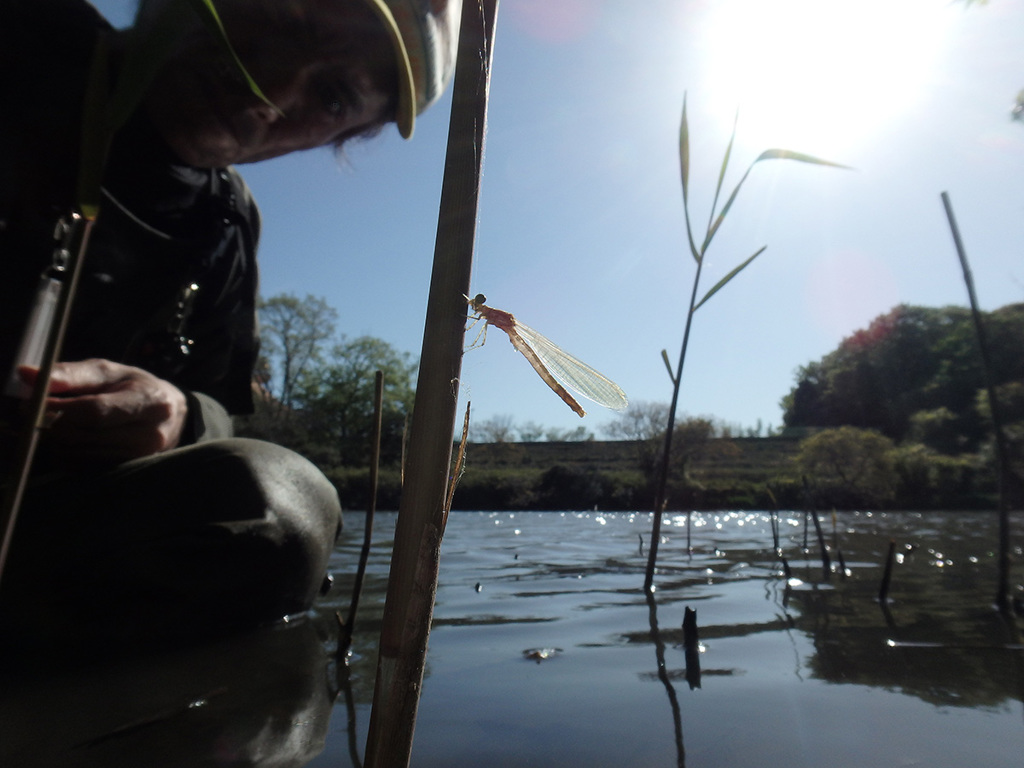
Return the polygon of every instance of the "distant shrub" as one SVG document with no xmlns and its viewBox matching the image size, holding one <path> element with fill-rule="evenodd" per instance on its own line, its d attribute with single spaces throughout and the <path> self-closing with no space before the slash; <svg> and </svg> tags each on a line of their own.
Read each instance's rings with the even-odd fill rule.
<svg viewBox="0 0 1024 768">
<path fill-rule="evenodd" d="M 539 509 L 560 510 L 581 510 L 590 509 L 601 504 L 602 498 L 602 486 L 598 472 L 592 469 L 556 464 L 545 471 L 541 476 L 537 491 L 537 505 Z"/>
<path fill-rule="evenodd" d="M 334 467 L 326 470 L 325 474 L 337 490 L 344 510 L 366 510 L 370 499 L 370 481 L 368 468 Z M 399 504 L 401 487 L 400 474 L 398 468 L 386 468 L 380 470 L 378 478 L 377 510 L 396 510 Z"/>
<path fill-rule="evenodd" d="M 457 487 L 453 502 L 453 508 L 463 510 L 524 510 L 534 508 L 537 493 L 536 487 L 540 474 L 539 470 L 512 470 L 504 469 L 482 470 L 467 469 Z"/>
</svg>

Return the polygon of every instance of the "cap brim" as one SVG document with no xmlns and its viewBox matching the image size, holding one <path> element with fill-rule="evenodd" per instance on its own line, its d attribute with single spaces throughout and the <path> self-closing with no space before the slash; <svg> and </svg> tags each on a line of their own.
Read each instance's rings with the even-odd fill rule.
<svg viewBox="0 0 1024 768">
<path fill-rule="evenodd" d="M 413 135 L 416 115 L 416 96 L 412 70 L 407 50 L 398 27 L 390 10 L 382 0 L 366 0 L 381 20 L 395 51 L 398 85 L 398 98 L 395 119 L 399 132 L 403 138 L 408 139 Z"/>
</svg>

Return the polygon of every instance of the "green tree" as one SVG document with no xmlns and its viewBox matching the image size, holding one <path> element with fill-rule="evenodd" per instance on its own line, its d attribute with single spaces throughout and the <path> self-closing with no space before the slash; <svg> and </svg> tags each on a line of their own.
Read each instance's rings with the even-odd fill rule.
<svg viewBox="0 0 1024 768">
<path fill-rule="evenodd" d="M 414 397 L 414 377 L 417 366 L 408 353 L 399 352 L 383 340 L 368 336 L 362 336 L 351 340 L 344 337 L 333 347 L 324 363 L 304 376 L 295 398 L 310 440 L 306 455 L 324 465 L 367 466 L 369 461 L 369 445 L 373 427 L 374 378 L 377 370 L 382 370 L 384 378 L 381 444 L 381 460 L 384 464 L 397 462 L 401 459 L 403 437 L 407 418 L 411 413 Z"/>
<path fill-rule="evenodd" d="M 556 464 L 547 469 L 538 482 L 536 503 L 538 508 L 556 510 L 575 510 L 590 509 L 602 500 L 602 488 L 600 475 L 593 468 L 568 466 Z"/>
<path fill-rule="evenodd" d="M 258 301 L 262 351 L 254 372 L 254 414 L 236 420 L 235 430 L 239 435 L 275 442 L 307 455 L 310 447 L 304 422 L 296 408 L 296 391 L 300 382 L 323 365 L 326 344 L 335 332 L 336 311 L 321 298 L 309 295 L 303 300 L 286 293 Z"/>
<path fill-rule="evenodd" d="M 1024 380 L 1008 382 L 996 388 L 996 397 L 1003 424 L 1003 428 L 1007 444 L 1010 475 L 1007 488 L 1010 493 L 1011 504 L 1017 506 L 1024 504 Z M 993 425 L 989 400 L 985 390 L 979 390 L 976 397 L 976 409 L 987 428 L 987 437 L 982 446 L 982 453 L 990 457 L 995 453 Z"/>
<path fill-rule="evenodd" d="M 841 507 L 863 504 L 869 506 L 884 504 L 894 496 L 897 480 L 893 464 L 894 442 L 877 431 L 844 426 L 824 430 L 801 441 L 796 461 L 800 472 L 808 479 L 818 495 L 818 501 Z"/>
<path fill-rule="evenodd" d="M 786 427 L 835 427 L 846 425 L 877 430 L 897 441 L 924 430 L 938 439 L 936 415 L 942 413 L 944 447 L 965 451 L 975 450 L 986 430 L 973 401 L 984 380 L 969 310 L 959 307 L 929 308 L 900 305 L 842 341 L 835 351 L 797 370 L 797 384 L 782 401 Z M 1018 353 L 1024 346 L 1024 304 L 1014 304 L 986 314 L 984 319 L 993 354 L 993 373 L 997 384 L 1024 379 L 1024 357 Z"/>
<path fill-rule="evenodd" d="M 957 424 L 957 417 L 949 408 L 943 406 L 934 409 L 920 410 L 911 415 L 907 439 L 913 443 L 920 444 L 945 454 L 955 454 L 961 452 L 963 448 L 963 439 Z"/>
<path fill-rule="evenodd" d="M 259 367 L 261 383 L 283 413 L 293 409 L 296 389 L 305 375 L 323 362 L 324 345 L 334 336 L 337 313 L 323 298 L 308 295 L 302 300 L 291 294 L 281 294 L 262 300 L 258 303 L 263 359 Z"/>
</svg>

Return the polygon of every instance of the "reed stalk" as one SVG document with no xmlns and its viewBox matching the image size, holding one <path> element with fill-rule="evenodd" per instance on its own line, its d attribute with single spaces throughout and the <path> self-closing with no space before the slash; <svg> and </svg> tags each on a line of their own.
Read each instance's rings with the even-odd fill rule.
<svg viewBox="0 0 1024 768">
<path fill-rule="evenodd" d="M 365 575 L 366 567 L 371 547 L 373 526 L 377 501 L 382 425 L 383 397 L 383 372 L 379 370 L 375 372 L 374 391 L 374 417 L 371 441 L 370 473 L 369 478 L 369 496 L 364 525 L 364 537 L 352 593 L 347 619 L 341 623 L 336 657 L 341 661 L 347 653 L 350 645 Z"/>
<path fill-rule="evenodd" d="M 969 298 L 982 365 L 986 391 L 990 409 L 996 448 L 997 464 L 999 536 L 998 570 L 995 603 L 1001 612 L 1010 612 L 1012 608 L 1009 591 L 1010 554 L 1008 483 L 1010 478 L 1009 453 L 999 403 L 996 394 L 991 359 L 984 327 L 976 295 L 972 274 L 956 221 L 948 192 L 942 192 L 941 197 L 961 266 Z"/>
<path fill-rule="evenodd" d="M 831 570 L 831 560 L 825 540 L 819 517 L 817 510 L 812 507 L 811 511 L 811 515 L 815 528 L 818 541 L 822 561 L 823 575 L 826 581 L 830 578 Z"/>
<path fill-rule="evenodd" d="M 817 510 L 814 503 L 813 494 L 805 476 L 803 480 L 805 495 L 808 508 L 808 512 L 814 525 L 822 561 L 824 579 L 828 581 L 831 571 L 831 561 Z"/>
<path fill-rule="evenodd" d="M 768 246 L 763 246 L 729 272 L 697 301 L 701 275 L 708 248 L 732 206 L 743 184 L 756 164 L 764 160 L 777 159 L 788 159 L 806 163 L 838 167 L 842 166 L 801 153 L 780 149 L 765 150 L 748 167 L 720 210 L 718 205 L 736 134 L 737 116 L 720 169 L 705 234 L 699 246 L 695 240 L 690 220 L 688 183 L 689 177 L 689 133 L 685 95 L 679 132 L 679 156 L 684 215 L 689 249 L 696 265 L 679 357 L 674 374 L 669 364 L 667 352 L 662 351 L 673 387 L 663 448 L 659 463 L 653 509 L 652 533 L 643 591 L 650 593 L 653 587 L 653 579 L 661 533 L 662 516 L 667 506 L 667 486 L 675 421 L 683 372 L 694 313 L 762 253 Z"/>
<path fill-rule="evenodd" d="M 62 283 L 52 324 L 47 333 L 42 362 L 30 396 L 28 411 L 29 416 L 21 426 L 18 438 L 16 458 L 9 482 L 5 487 L 0 515 L 0 526 L 3 538 L 0 544 L 0 583 L 4 572 L 21 506 L 28 483 L 36 451 L 44 426 L 50 377 L 54 366 L 59 358 L 77 285 L 80 277 L 93 221 L 75 213 L 73 219 L 64 221 L 68 229 L 66 235 L 67 275 Z"/>
<path fill-rule="evenodd" d="M 367 768 L 396 768 L 409 765 L 438 575 L 444 505 L 449 475 L 466 321 L 465 295 L 469 292 L 497 0 L 468 0 L 463 2 L 446 160 L 433 265 L 405 475 L 380 638 L 378 661 L 365 761 Z"/>
</svg>

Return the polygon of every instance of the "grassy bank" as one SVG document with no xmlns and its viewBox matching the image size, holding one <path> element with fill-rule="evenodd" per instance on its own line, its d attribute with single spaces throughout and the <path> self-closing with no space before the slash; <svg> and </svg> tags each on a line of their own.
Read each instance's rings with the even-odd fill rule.
<svg viewBox="0 0 1024 768">
<path fill-rule="evenodd" d="M 652 510 L 655 494 L 652 482 L 650 445 L 634 441 L 577 441 L 571 442 L 470 443 L 467 447 L 465 469 L 454 498 L 453 509 L 460 510 Z M 776 503 L 780 509 L 803 509 L 807 504 L 801 472 L 796 461 L 803 435 L 780 437 L 711 439 L 684 467 L 675 466 L 669 481 L 668 509 L 770 509 Z M 822 477 L 809 479 L 819 485 L 815 503 L 822 509 L 886 508 L 901 509 L 993 509 L 995 504 L 995 476 L 971 459 L 937 455 L 915 462 L 903 458 L 899 467 L 889 469 L 893 491 L 884 499 L 871 499 L 851 493 L 823 493 Z M 369 474 L 366 468 L 337 467 L 324 470 L 338 489 L 345 509 L 365 509 L 369 495 Z M 377 509 L 397 509 L 402 480 L 398 468 L 381 469 Z"/>
<path fill-rule="evenodd" d="M 589 509 L 650 509 L 654 500 L 649 474 L 642 470 L 643 445 L 633 441 L 581 441 L 468 444 L 466 455 L 466 467 L 454 499 L 453 509 L 523 510 L 530 509 L 584 510 Z M 732 508 L 765 509 L 772 504 L 766 489 L 771 486 L 781 506 L 799 505 L 798 479 L 792 463 L 800 442 L 794 438 L 740 438 L 718 441 L 688 465 L 685 479 L 676 477 L 670 485 L 669 507 L 701 509 Z M 347 509 L 362 509 L 368 497 L 368 471 L 342 468 L 327 472 L 338 488 Z M 383 510 L 397 506 L 400 482 L 398 470 L 382 471 L 377 505 Z"/>
</svg>

